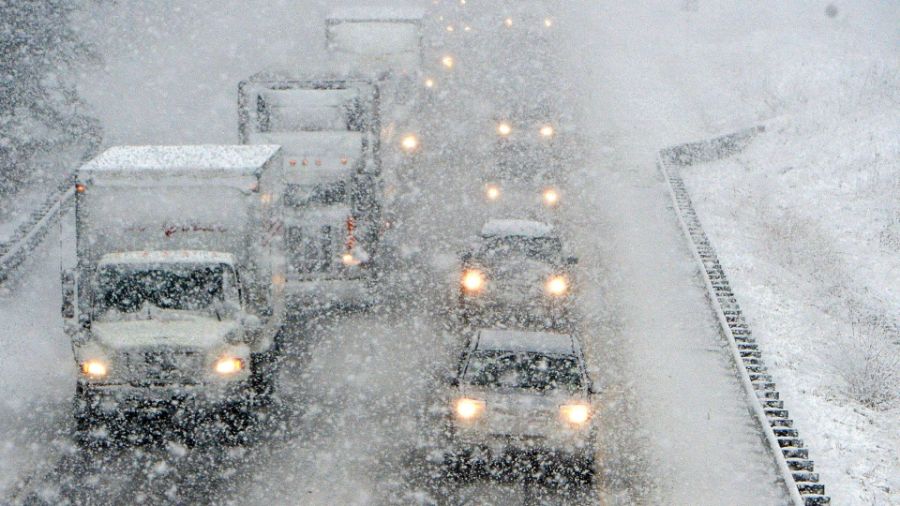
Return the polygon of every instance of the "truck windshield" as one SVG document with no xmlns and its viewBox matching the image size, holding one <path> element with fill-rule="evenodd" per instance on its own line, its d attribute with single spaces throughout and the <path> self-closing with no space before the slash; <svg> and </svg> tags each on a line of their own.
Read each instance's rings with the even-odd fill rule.
<svg viewBox="0 0 900 506">
<path fill-rule="evenodd" d="M 101 267 L 98 273 L 94 304 L 94 318 L 100 320 L 112 320 L 141 316 L 144 312 L 154 308 L 158 309 L 206 313 L 221 318 L 226 316 L 226 300 L 233 301 L 232 308 L 239 306 L 232 268 L 224 264 L 200 264 L 184 265 L 160 264 L 156 265 L 108 265 Z"/>
<path fill-rule="evenodd" d="M 542 391 L 559 389 L 576 390 L 582 386 L 582 378 L 578 364 L 573 356 L 551 355 L 529 352 L 481 351 L 473 353 L 466 370 L 465 380 L 469 385 L 497 388 L 513 388 L 538 390 Z"/>
</svg>

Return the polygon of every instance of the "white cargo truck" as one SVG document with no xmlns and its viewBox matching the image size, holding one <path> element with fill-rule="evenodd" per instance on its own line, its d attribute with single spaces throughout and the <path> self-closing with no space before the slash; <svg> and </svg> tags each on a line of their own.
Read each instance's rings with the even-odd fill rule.
<svg viewBox="0 0 900 506">
<path fill-rule="evenodd" d="M 292 315 L 332 308 L 352 308 L 368 306 L 372 300 L 371 286 L 375 275 L 372 265 L 378 246 L 382 224 L 381 211 L 383 197 L 377 153 L 379 118 L 378 86 L 372 81 L 364 78 L 332 75 L 308 76 L 302 79 L 292 78 L 286 73 L 263 72 L 242 83 L 239 88 L 239 129 L 242 142 L 250 144 L 277 144 L 283 147 L 285 182 L 284 195 L 287 266 L 286 295 Z"/>
<path fill-rule="evenodd" d="M 281 216 L 282 156 L 279 146 L 143 146 L 111 148 L 80 168 L 76 175 L 76 268 L 63 273 L 63 316 L 78 368 L 74 413 L 81 436 L 103 435 L 133 420 L 161 419 L 179 425 L 215 418 L 224 421 L 233 434 L 243 432 L 252 421 L 256 408 L 271 396 L 275 339 L 283 318 L 284 257 Z"/>
<path fill-rule="evenodd" d="M 423 26 L 425 15 L 423 10 L 415 8 L 399 8 L 395 6 L 371 6 L 367 7 L 346 7 L 333 10 L 326 18 L 326 47 L 332 54 L 341 55 L 357 64 L 359 68 L 370 70 L 374 68 L 410 75 L 420 73 L 424 57 Z"/>
</svg>

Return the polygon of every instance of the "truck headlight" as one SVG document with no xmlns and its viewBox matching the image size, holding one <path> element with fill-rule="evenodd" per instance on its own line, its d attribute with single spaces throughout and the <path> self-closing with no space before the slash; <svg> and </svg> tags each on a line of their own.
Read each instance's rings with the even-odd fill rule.
<svg viewBox="0 0 900 506">
<path fill-rule="evenodd" d="M 543 191 L 542 198 L 544 204 L 548 207 L 554 207 L 559 204 L 560 196 L 558 190 L 552 188 L 548 188 Z"/>
<path fill-rule="evenodd" d="M 483 272 L 477 269 L 468 269 L 463 274 L 461 282 L 466 292 L 473 293 L 480 292 L 484 287 L 486 280 L 486 278 Z"/>
<path fill-rule="evenodd" d="M 461 398 L 455 401 L 454 410 L 456 417 L 462 420 L 469 421 L 479 417 L 483 414 L 486 405 L 484 401 L 482 400 L 467 398 Z"/>
<path fill-rule="evenodd" d="M 81 363 L 81 372 L 86 376 L 93 379 L 98 379 L 106 377 L 108 373 L 108 364 L 98 359 L 90 359 Z"/>
<path fill-rule="evenodd" d="M 243 370 L 245 365 L 243 360 L 239 358 L 228 356 L 230 357 L 222 357 L 215 362 L 214 367 L 215 372 L 223 376 L 233 375 Z"/>
<path fill-rule="evenodd" d="M 555 133 L 555 129 L 550 125 L 545 125 L 540 128 L 539 132 L 542 137 L 547 138 L 553 137 Z"/>
<path fill-rule="evenodd" d="M 488 200 L 493 201 L 498 200 L 501 195 L 500 187 L 495 184 L 489 184 L 485 186 L 485 195 Z"/>
<path fill-rule="evenodd" d="M 448 69 L 452 69 L 455 65 L 455 61 L 453 57 L 449 55 L 445 55 L 447 56 L 442 57 L 441 62 L 444 67 Z"/>
<path fill-rule="evenodd" d="M 545 285 L 545 291 L 549 294 L 555 296 L 560 296 L 565 295 L 568 291 L 569 283 L 566 277 L 561 275 L 554 275 L 548 279 Z"/>
<path fill-rule="evenodd" d="M 512 126 L 507 121 L 501 121 L 497 126 L 497 130 L 498 134 L 504 137 L 509 136 L 512 131 Z"/>
<path fill-rule="evenodd" d="M 591 413 L 591 409 L 587 404 L 574 403 L 572 404 L 567 404 L 560 407 L 560 415 L 563 421 L 571 425 L 580 426 L 586 423 L 590 419 Z"/>
</svg>

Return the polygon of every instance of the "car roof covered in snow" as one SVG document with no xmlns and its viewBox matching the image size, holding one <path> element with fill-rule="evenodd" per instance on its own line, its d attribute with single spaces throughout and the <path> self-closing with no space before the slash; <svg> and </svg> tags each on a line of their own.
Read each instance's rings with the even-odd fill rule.
<svg viewBox="0 0 900 506">
<path fill-rule="evenodd" d="M 554 229 L 551 225 L 544 223 L 530 220 L 508 219 L 491 219 L 484 224 L 481 231 L 481 236 L 486 238 L 491 237 L 505 237 L 513 236 L 537 238 L 540 237 L 555 237 Z"/>
<path fill-rule="evenodd" d="M 475 349 L 481 351 L 497 351 L 528 352 L 558 354 L 575 354 L 575 349 L 572 335 L 547 332 L 503 329 L 483 329 L 479 331 L 478 341 Z"/>
<path fill-rule="evenodd" d="M 376 21 L 389 22 L 393 21 L 408 22 L 419 22 L 425 17 L 425 11 L 419 8 L 411 7 L 385 6 L 379 6 L 367 7 L 359 6 L 357 7 L 343 7 L 332 10 L 326 18 L 327 22 L 341 22 L 345 21 L 356 22 Z"/>
<path fill-rule="evenodd" d="M 250 173 L 256 173 L 279 152 L 281 146 L 273 145 L 187 145 L 185 146 L 118 146 L 110 148 L 81 167 L 82 172 L 126 171 L 133 170 L 170 172 L 185 171 L 204 171 Z"/>
<path fill-rule="evenodd" d="M 236 264 L 235 256 L 229 253 L 196 250 L 150 251 L 140 251 L 118 252 L 104 255 L 99 262 L 100 266 L 113 264 L 118 265 L 130 265 L 160 264 L 171 263 L 200 263 L 213 264 L 217 263 Z"/>
</svg>

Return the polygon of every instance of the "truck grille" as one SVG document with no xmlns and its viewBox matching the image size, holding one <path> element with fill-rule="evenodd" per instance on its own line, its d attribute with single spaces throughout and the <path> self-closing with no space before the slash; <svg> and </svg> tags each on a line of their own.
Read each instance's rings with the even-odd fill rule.
<svg viewBox="0 0 900 506">
<path fill-rule="evenodd" d="M 204 374 L 204 356 L 197 351 L 166 348 L 155 348 L 149 350 L 131 351 L 124 354 L 126 380 L 133 384 L 186 383 L 197 383 Z"/>
</svg>

